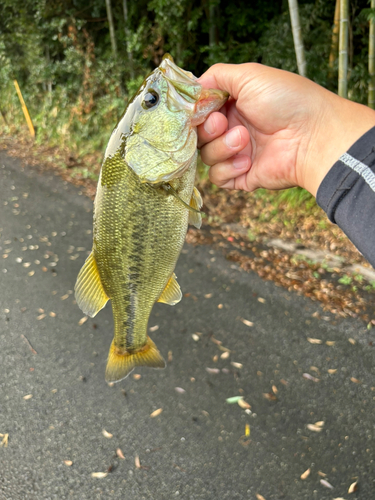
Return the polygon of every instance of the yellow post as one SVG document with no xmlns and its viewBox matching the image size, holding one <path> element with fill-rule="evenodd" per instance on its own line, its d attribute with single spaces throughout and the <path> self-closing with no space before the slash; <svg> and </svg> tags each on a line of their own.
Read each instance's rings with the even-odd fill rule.
<svg viewBox="0 0 375 500">
<path fill-rule="evenodd" d="M 19 86 L 17 80 L 14 80 L 14 85 L 16 89 L 22 108 L 28 127 L 31 135 L 34 140 L 35 137 L 35 130 L 33 125 L 27 108 L 25 103 Z"/>
</svg>

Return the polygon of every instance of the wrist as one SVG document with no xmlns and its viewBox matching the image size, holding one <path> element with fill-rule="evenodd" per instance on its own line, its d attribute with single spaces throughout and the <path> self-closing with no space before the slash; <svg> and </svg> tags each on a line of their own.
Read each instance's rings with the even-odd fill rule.
<svg viewBox="0 0 375 500">
<path fill-rule="evenodd" d="M 321 100 L 321 110 L 312 128 L 305 161 L 299 162 L 302 169 L 300 176 L 301 185 L 316 197 L 317 191 L 325 176 L 337 160 L 364 134 L 375 125 L 375 111 L 363 105 L 347 100 L 325 90 Z"/>
</svg>

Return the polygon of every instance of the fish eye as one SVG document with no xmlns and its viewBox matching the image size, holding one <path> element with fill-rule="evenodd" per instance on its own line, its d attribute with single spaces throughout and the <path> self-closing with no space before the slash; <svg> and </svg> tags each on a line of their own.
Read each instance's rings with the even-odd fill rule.
<svg viewBox="0 0 375 500">
<path fill-rule="evenodd" d="M 143 100 L 142 105 L 145 109 L 149 109 L 155 106 L 159 101 L 159 95 L 153 90 L 149 90 L 145 95 Z"/>
</svg>

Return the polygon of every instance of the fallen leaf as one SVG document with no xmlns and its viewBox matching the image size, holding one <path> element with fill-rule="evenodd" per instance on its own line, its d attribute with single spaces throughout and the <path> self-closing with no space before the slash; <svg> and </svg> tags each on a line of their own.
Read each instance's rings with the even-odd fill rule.
<svg viewBox="0 0 375 500">
<path fill-rule="evenodd" d="M 246 326 L 251 327 L 255 324 L 254 323 L 248 320 L 241 318 L 241 320 Z"/>
<path fill-rule="evenodd" d="M 309 468 L 299 477 L 303 480 L 307 479 L 307 478 L 310 474 L 311 473 L 311 469 Z"/>
<path fill-rule="evenodd" d="M 0 444 L 0 447 L 5 447 L 5 449 L 8 445 L 8 442 L 9 434 L 5 433 L 7 434 L 0 434 L 0 437 L 2 437 L 2 440 Z"/>
<path fill-rule="evenodd" d="M 210 339 L 212 342 L 219 346 L 221 346 L 222 342 L 222 341 L 219 340 L 212 336 L 211 335 Z"/>
<path fill-rule="evenodd" d="M 161 408 L 160 408 L 156 410 L 150 414 L 151 419 L 152 418 L 156 417 L 162 413 L 163 409 Z"/>
<path fill-rule="evenodd" d="M 303 373 L 303 377 L 308 380 L 310 380 L 314 382 L 319 382 L 320 379 L 317 378 L 307 373 Z"/>
<path fill-rule="evenodd" d="M 238 400 L 238 404 L 241 408 L 246 409 L 250 409 L 251 407 L 251 405 L 246 402 L 246 401 L 241 398 L 242 399 Z"/>
<path fill-rule="evenodd" d="M 240 369 L 244 366 L 240 363 L 232 361 L 231 364 L 233 366 L 236 368 Z"/>
<path fill-rule="evenodd" d="M 348 493 L 350 494 L 355 492 L 356 490 L 357 492 L 358 486 L 358 480 L 356 481 L 350 485 L 349 490 L 348 488 Z"/>
<path fill-rule="evenodd" d="M 85 316 L 81 318 L 78 323 L 79 326 L 83 325 L 88 319 L 88 318 L 89 317 Z"/>
<path fill-rule="evenodd" d="M 102 431 L 103 436 L 109 439 L 113 437 L 113 434 L 112 434 L 108 432 L 104 429 Z"/>
<path fill-rule="evenodd" d="M 320 483 L 327 488 L 331 489 L 335 488 L 326 480 L 322 479 L 321 478 Z"/>
<path fill-rule="evenodd" d="M 308 342 L 310 342 L 312 344 L 322 344 L 323 341 L 320 339 L 307 337 Z"/>
<path fill-rule="evenodd" d="M 126 459 L 125 458 L 121 449 L 119 448 L 117 448 L 116 451 L 117 456 L 122 459 Z"/>
<path fill-rule="evenodd" d="M 91 472 L 91 477 L 95 478 L 99 478 L 99 479 L 107 477 L 108 473 L 109 472 L 93 472 L 92 474 Z"/>
<path fill-rule="evenodd" d="M 206 371 L 210 374 L 216 374 L 220 373 L 220 369 L 214 368 L 212 368 L 206 367 Z"/>
<path fill-rule="evenodd" d="M 24 400 L 28 400 L 32 398 L 34 396 L 31 394 L 27 395 L 26 394 L 23 398 Z"/>
<path fill-rule="evenodd" d="M 307 424 L 307 428 L 312 431 L 315 432 L 320 432 L 322 431 L 322 427 L 320 426 L 318 426 L 314 424 Z"/>
<path fill-rule="evenodd" d="M 64 460 L 64 464 L 70 467 L 71 465 L 72 467 L 73 462 L 70 460 Z"/>
<path fill-rule="evenodd" d="M 242 397 L 244 396 L 234 396 L 236 397 L 231 397 L 226 399 L 226 402 L 229 404 L 233 404 L 237 403 L 244 398 Z"/>
<path fill-rule="evenodd" d="M 275 395 L 271 392 L 267 393 L 263 393 L 263 397 L 269 400 L 270 401 L 276 401 L 277 399 Z"/>
</svg>

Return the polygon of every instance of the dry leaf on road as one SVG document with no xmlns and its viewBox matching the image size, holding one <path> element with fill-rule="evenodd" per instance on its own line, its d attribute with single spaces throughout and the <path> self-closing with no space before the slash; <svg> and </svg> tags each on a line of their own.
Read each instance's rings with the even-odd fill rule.
<svg viewBox="0 0 375 500">
<path fill-rule="evenodd" d="M 349 490 L 348 488 L 348 493 L 355 493 L 353 492 L 357 491 L 358 487 L 358 480 L 356 481 L 350 485 Z"/>
<path fill-rule="evenodd" d="M 152 418 L 156 417 L 162 413 L 163 409 L 161 408 L 160 408 L 156 410 L 150 414 L 151 419 Z"/>
<path fill-rule="evenodd" d="M 311 473 L 311 469 L 309 468 L 302 474 L 301 474 L 300 478 L 303 480 L 307 479 L 307 478 L 310 474 Z"/>
<path fill-rule="evenodd" d="M 323 479 L 322 480 L 321 478 L 320 483 L 327 488 L 332 489 L 334 488 L 327 480 Z"/>
<path fill-rule="evenodd" d="M 92 474 L 91 472 L 91 477 L 95 478 L 99 478 L 99 479 L 107 477 L 108 473 L 109 472 L 93 472 Z"/>
<path fill-rule="evenodd" d="M 312 344 L 322 344 L 323 341 L 320 339 L 307 337 L 308 342 L 310 342 Z"/>
</svg>

